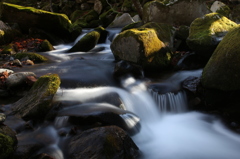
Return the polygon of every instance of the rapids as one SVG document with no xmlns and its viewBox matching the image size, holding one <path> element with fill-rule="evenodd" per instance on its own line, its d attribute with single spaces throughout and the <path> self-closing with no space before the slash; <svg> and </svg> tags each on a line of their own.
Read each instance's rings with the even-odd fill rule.
<svg viewBox="0 0 240 159">
<path fill-rule="evenodd" d="M 109 47 L 112 40 L 119 30 L 111 29 L 108 41 L 104 44 L 98 44 L 92 51 L 86 52 L 65 53 L 73 44 L 55 46 L 55 51 L 41 53 L 51 59 L 49 63 L 26 67 L 14 71 L 33 71 L 38 77 L 47 73 L 56 73 L 60 76 L 62 83 L 54 99 L 56 101 L 62 101 L 69 104 L 76 103 L 106 102 L 103 96 L 113 93 L 119 95 L 119 100 L 123 103 L 121 107 L 137 115 L 140 119 L 141 127 L 140 132 L 131 137 L 140 149 L 143 159 L 240 159 L 240 136 L 227 128 L 217 116 L 210 115 L 199 112 L 188 110 L 187 99 L 185 92 L 181 89 L 176 93 L 167 92 L 160 94 L 149 87 L 148 86 L 150 79 L 146 77 L 143 79 L 136 79 L 130 76 L 120 80 L 116 80 L 112 75 L 115 63 L 114 58 Z M 47 146 L 54 150 L 55 156 L 59 156 L 63 159 L 65 147 L 61 144 L 65 142 L 61 137 L 57 137 L 57 131 L 66 127 L 67 116 L 56 118 L 54 124 L 41 130 L 45 135 L 50 134 L 53 141 Z M 202 70 L 193 70 L 191 71 L 180 71 L 161 78 L 157 83 L 167 87 L 170 86 L 179 89 L 181 82 L 189 76 L 200 76 Z M 20 134 L 18 138 L 30 135 L 28 134 Z"/>
</svg>

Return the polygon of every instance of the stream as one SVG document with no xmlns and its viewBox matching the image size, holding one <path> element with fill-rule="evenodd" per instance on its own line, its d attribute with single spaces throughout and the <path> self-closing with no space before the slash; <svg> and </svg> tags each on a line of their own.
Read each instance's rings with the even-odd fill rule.
<svg viewBox="0 0 240 159">
<path fill-rule="evenodd" d="M 146 77 L 137 79 L 129 75 L 121 79 L 116 80 L 113 76 L 113 72 L 115 64 L 114 57 L 111 52 L 110 47 L 110 43 L 119 31 L 119 29 L 109 29 L 109 36 L 105 44 L 98 44 L 95 48 L 88 52 L 84 52 L 66 53 L 66 51 L 72 47 L 74 43 L 55 46 L 56 50 L 42 53 L 41 54 L 49 58 L 50 62 L 33 66 L 29 66 L 13 70 L 16 72 L 21 72 L 25 71 L 34 72 L 38 77 L 50 73 L 58 73 L 61 79 L 61 86 L 55 96 L 53 101 L 61 101 L 69 104 L 78 102 L 83 104 L 92 103 L 107 103 L 114 104 L 119 103 L 106 98 L 110 94 L 117 94 L 125 109 L 135 114 L 140 118 L 141 128 L 140 132 L 131 137 L 141 151 L 143 159 L 240 159 L 240 136 L 227 128 L 217 116 L 206 114 L 200 112 L 188 110 L 187 97 L 184 91 L 180 89 L 182 81 L 190 76 L 201 76 L 202 70 L 180 71 L 176 72 L 153 79 Z M 28 138 L 29 144 L 39 139 L 35 137 L 39 133 L 45 134 L 47 143 L 45 149 L 42 149 L 43 152 L 50 151 L 57 159 L 61 159 L 65 158 L 65 146 L 64 148 L 65 137 L 59 136 L 57 132 L 65 128 L 67 117 L 55 118 L 55 122 L 46 127 L 39 127 L 35 133 L 23 132 L 17 135 L 19 140 Z M 180 90 L 174 93 L 168 92 L 160 94 L 149 87 L 150 83 L 160 84 L 166 91 L 170 86 Z M 6 124 L 15 129 L 17 126 L 11 122 L 6 121 Z M 84 34 L 91 30 L 84 30 Z"/>
</svg>

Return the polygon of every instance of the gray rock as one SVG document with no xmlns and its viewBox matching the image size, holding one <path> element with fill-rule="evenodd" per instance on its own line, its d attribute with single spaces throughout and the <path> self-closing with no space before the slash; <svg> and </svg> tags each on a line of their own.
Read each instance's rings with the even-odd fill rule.
<svg viewBox="0 0 240 159">
<path fill-rule="evenodd" d="M 0 113 L 0 124 L 4 122 L 6 118 L 6 115 L 4 113 Z"/>
<path fill-rule="evenodd" d="M 134 22 L 133 18 L 129 15 L 131 14 L 125 13 L 120 16 L 116 18 L 115 19 L 108 27 L 109 28 L 121 28 L 125 26 Z"/>
</svg>

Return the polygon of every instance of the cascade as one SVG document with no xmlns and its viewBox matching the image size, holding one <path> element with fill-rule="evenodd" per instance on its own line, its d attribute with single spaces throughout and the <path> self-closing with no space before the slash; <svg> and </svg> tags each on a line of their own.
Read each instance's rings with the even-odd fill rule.
<svg viewBox="0 0 240 159">
<path fill-rule="evenodd" d="M 122 86 L 116 85 L 112 75 L 112 71 L 114 67 L 114 58 L 109 48 L 111 42 L 119 30 L 111 30 L 106 44 L 99 44 L 94 48 L 96 52 L 91 51 L 87 53 L 79 52 L 66 54 L 65 51 L 70 48 L 73 44 L 55 46 L 56 50 L 44 53 L 56 60 L 51 63 L 25 68 L 25 70 L 34 72 L 39 76 L 50 72 L 59 74 L 62 81 L 61 87 L 57 92 L 54 98 L 54 101 L 70 103 L 69 105 L 92 103 L 100 103 L 101 99 L 113 93 L 118 95 L 119 99 L 122 103 L 118 106 L 137 115 L 140 118 L 136 118 L 127 114 L 120 115 L 130 126 L 140 119 L 141 129 L 139 133 L 131 137 L 139 148 L 143 155 L 142 159 L 240 159 L 240 136 L 227 129 L 222 123 L 218 117 L 197 112 L 187 110 L 187 100 L 185 92 L 181 90 L 174 93 L 170 92 L 160 93 L 148 87 L 144 81 L 136 79 L 130 76 L 120 81 Z M 30 134 L 37 136 L 41 133 L 54 139 L 46 148 L 41 150 L 44 152 L 51 151 L 56 156 L 61 156 L 57 159 L 62 159 L 64 155 L 64 151 L 59 144 L 61 142 L 61 137 L 56 137 L 58 129 L 65 129 L 69 117 L 64 116 L 55 118 L 54 126 L 50 126 L 41 130 L 37 133 L 25 133 L 27 138 Z M 173 87 L 179 88 L 182 81 L 189 76 L 200 76 L 202 70 L 195 70 L 191 71 L 180 71 L 175 73 L 161 81 L 162 84 L 169 84 Z M 105 50 L 97 51 L 99 47 L 104 47 Z M 77 57 L 75 60 L 73 57 Z"/>
</svg>

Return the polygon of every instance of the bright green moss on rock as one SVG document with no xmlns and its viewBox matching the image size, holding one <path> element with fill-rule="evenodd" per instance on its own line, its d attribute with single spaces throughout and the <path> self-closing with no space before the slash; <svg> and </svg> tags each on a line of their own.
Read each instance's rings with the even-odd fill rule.
<svg viewBox="0 0 240 159">
<path fill-rule="evenodd" d="M 44 51 L 50 51 L 54 50 L 54 48 L 51 43 L 47 40 L 46 40 L 42 41 L 42 42 L 40 46 L 40 51 L 46 52 Z"/>
<path fill-rule="evenodd" d="M 51 109 L 52 105 L 52 99 L 54 95 L 57 91 L 60 85 L 60 79 L 58 75 L 56 74 L 46 74 L 48 75 L 41 76 L 34 84 L 30 90 L 25 96 L 15 103 L 14 103 L 12 108 L 15 115 L 27 120 L 40 120 L 44 118 L 47 112 Z"/>
<path fill-rule="evenodd" d="M 47 58 L 39 54 L 31 52 L 28 52 L 24 53 L 18 53 L 14 55 L 14 58 L 17 59 L 21 60 L 22 59 L 28 57 L 28 58 L 36 63 L 40 63 L 45 62 L 48 60 Z"/>
<path fill-rule="evenodd" d="M 238 26 L 238 27 L 231 31 L 225 36 L 216 49 L 205 67 L 202 74 L 202 78 L 201 81 L 204 87 L 208 88 L 219 89 L 217 90 L 229 91 L 240 90 L 240 58 L 240 47 L 239 43 L 240 31 L 240 26 Z"/>
<path fill-rule="evenodd" d="M 192 23 L 190 27 L 189 36 L 187 40 L 187 43 L 190 48 L 198 53 L 199 53 L 204 56 L 209 57 L 211 56 L 214 50 L 222 39 L 226 34 L 229 31 L 238 26 L 236 23 L 230 20 L 224 16 L 220 14 L 216 13 L 211 13 L 209 14 L 208 14 L 203 17 L 195 19 Z"/>
<path fill-rule="evenodd" d="M 119 59 L 124 60 L 138 64 L 144 67 L 145 68 L 164 68 L 168 66 L 170 58 L 171 58 L 170 54 L 168 54 L 165 48 L 166 47 L 162 41 L 160 41 L 154 29 L 146 28 L 140 28 L 136 29 L 131 29 L 121 32 L 114 40 L 111 45 L 111 49 L 116 59 Z"/>
<path fill-rule="evenodd" d="M 86 52 L 94 48 L 96 44 L 97 44 L 100 37 L 100 33 L 97 31 L 92 31 L 88 33 L 79 40 L 68 52 L 74 52 L 81 51 Z"/>
</svg>

